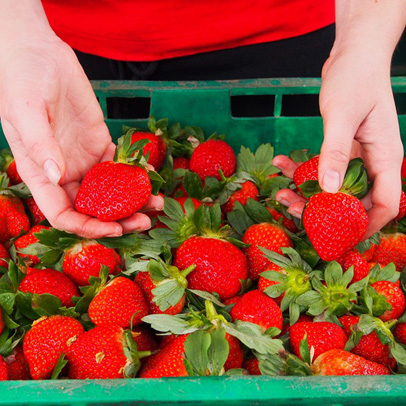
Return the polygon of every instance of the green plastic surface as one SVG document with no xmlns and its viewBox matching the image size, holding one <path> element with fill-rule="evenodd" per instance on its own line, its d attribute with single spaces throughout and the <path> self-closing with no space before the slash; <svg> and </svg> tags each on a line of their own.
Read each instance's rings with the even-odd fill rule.
<svg viewBox="0 0 406 406">
<path fill-rule="evenodd" d="M 267 405 L 277 406 L 303 405 L 307 406 L 348 405 L 406 405 L 406 376 L 399 375 L 376 377 L 309 377 L 305 378 L 291 377 L 219 377 L 145 380 L 141 379 L 98 381 L 21 381 L 0 382 L 0 405 L 51 405 L 55 406 L 74 405 L 170 405 L 179 404 L 183 406 L 214 405 L 226 406 Z M 114 140 L 121 136 L 123 124 L 146 128 L 146 119 L 110 119 L 107 114 L 107 98 L 112 97 L 151 97 L 151 114 L 158 118 L 169 117 L 171 123 L 179 122 L 183 125 L 199 125 L 208 135 L 215 131 L 226 134 L 228 141 L 237 151 L 242 144 L 254 149 L 261 143 L 272 142 L 277 153 L 288 153 L 291 149 L 308 148 L 317 153 L 322 141 L 322 121 L 320 117 L 285 117 L 281 115 L 284 96 L 295 94 L 318 94 L 320 87 L 320 79 L 263 79 L 257 80 L 210 82 L 93 82 L 94 89 L 104 112 L 106 121 Z M 231 113 L 230 96 L 271 95 L 275 97 L 273 116 L 259 118 L 233 117 Z M 392 79 L 394 93 L 406 93 L 406 78 L 401 77 Z M 406 142 L 406 115 L 399 115 L 402 138 Z M 0 147 L 7 147 L 6 141 L 0 130 Z"/>
</svg>

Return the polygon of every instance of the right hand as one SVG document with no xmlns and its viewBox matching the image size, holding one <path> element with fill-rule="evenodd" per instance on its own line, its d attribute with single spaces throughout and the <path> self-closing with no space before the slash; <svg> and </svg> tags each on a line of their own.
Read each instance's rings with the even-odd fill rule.
<svg viewBox="0 0 406 406">
<path fill-rule="evenodd" d="M 2 49 L 3 53 L 0 63 L 0 108 L 1 124 L 16 161 L 18 172 L 29 188 L 40 209 L 53 227 L 75 233 L 88 238 L 98 238 L 106 236 L 118 236 L 126 232 L 139 231 L 150 228 L 150 219 L 144 214 L 136 213 L 131 217 L 119 222 L 102 222 L 74 210 L 74 200 L 81 181 L 89 169 L 99 162 L 113 158 L 115 146 L 112 142 L 100 107 L 90 84 L 72 49 L 62 41 L 49 29 L 10 39 L 10 43 Z M 162 197 L 152 196 L 145 208 L 159 210 L 164 206 Z"/>
</svg>

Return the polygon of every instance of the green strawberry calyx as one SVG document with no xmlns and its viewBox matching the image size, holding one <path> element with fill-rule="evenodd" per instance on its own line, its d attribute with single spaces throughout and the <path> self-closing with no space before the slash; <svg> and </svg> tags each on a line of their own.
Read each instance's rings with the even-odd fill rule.
<svg viewBox="0 0 406 406">
<path fill-rule="evenodd" d="M 126 357 L 127 361 L 121 372 L 123 373 L 124 377 L 129 378 L 135 377 L 137 373 L 141 366 L 141 359 L 147 356 L 151 356 L 151 351 L 138 351 L 136 342 L 135 342 L 134 338 L 138 333 L 133 332 L 130 330 L 124 330 L 123 335 L 123 350 Z"/>
</svg>

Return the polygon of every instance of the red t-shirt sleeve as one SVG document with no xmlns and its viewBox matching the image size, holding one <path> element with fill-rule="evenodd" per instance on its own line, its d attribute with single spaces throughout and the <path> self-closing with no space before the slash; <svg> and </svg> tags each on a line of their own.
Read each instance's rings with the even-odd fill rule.
<svg viewBox="0 0 406 406">
<path fill-rule="evenodd" d="M 333 23 L 335 19 L 334 0 L 195 0 L 191 1 L 179 0 L 68 0 L 43 0 L 43 5 L 51 25 L 57 34 L 72 47 L 80 51 L 119 60 L 150 61 L 177 57 L 234 47 L 278 40 L 302 35 L 321 28 Z"/>
</svg>

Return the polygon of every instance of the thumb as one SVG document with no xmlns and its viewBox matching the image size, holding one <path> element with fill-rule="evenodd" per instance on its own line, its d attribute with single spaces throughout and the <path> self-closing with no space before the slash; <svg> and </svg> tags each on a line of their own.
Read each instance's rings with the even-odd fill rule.
<svg viewBox="0 0 406 406">
<path fill-rule="evenodd" d="M 329 115 L 324 117 L 324 140 L 321 148 L 318 173 L 320 186 L 325 192 L 334 193 L 338 192 L 342 185 L 351 155 L 352 148 L 355 130 L 346 117 L 334 115 Z"/>
<path fill-rule="evenodd" d="M 17 102 L 18 110 L 15 105 L 10 111 L 16 111 L 16 114 L 10 114 L 3 118 L 2 122 L 4 131 L 14 155 L 18 157 L 29 155 L 30 159 L 42 170 L 52 184 L 57 185 L 65 174 L 66 166 L 66 162 L 57 139 L 49 121 L 47 109 L 44 103 L 37 104 L 28 102 L 21 104 Z M 28 168 L 23 167 L 19 168 L 19 172 L 22 177 L 29 177 Z"/>
</svg>

